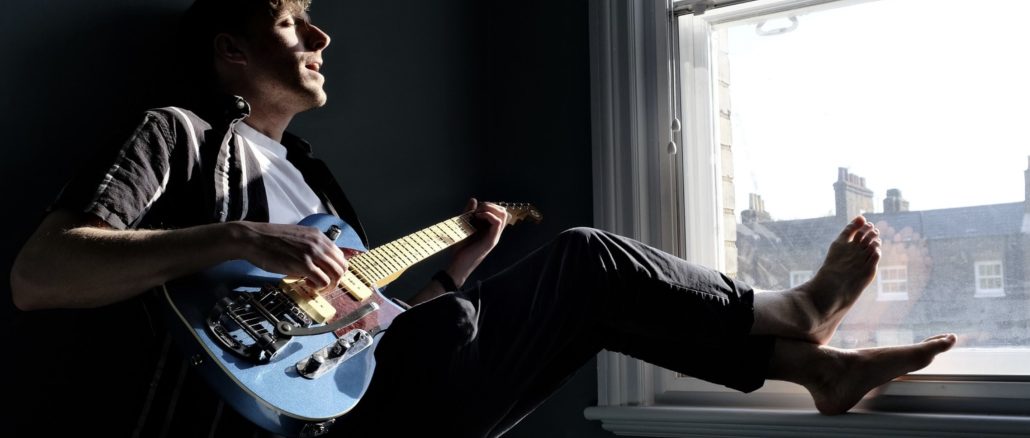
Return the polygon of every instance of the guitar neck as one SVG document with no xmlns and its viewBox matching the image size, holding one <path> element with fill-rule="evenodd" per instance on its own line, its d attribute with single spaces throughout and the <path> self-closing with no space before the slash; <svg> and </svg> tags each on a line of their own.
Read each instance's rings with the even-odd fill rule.
<svg viewBox="0 0 1030 438">
<path fill-rule="evenodd" d="M 411 266 L 457 243 L 473 234 L 476 229 L 470 223 L 471 213 L 466 213 L 441 222 L 351 258 L 351 270 L 356 272 L 368 282 L 381 287 L 390 282 Z"/>
</svg>

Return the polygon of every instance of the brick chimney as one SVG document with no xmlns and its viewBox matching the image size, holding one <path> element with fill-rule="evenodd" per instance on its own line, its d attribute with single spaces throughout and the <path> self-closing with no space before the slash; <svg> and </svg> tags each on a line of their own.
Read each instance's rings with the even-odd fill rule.
<svg viewBox="0 0 1030 438">
<path fill-rule="evenodd" d="M 890 213 L 909 212 L 909 202 L 903 198 L 900 189 L 887 189 L 887 196 L 883 202 L 883 213 Z"/>
<path fill-rule="evenodd" d="M 752 224 L 758 222 L 771 220 L 771 216 L 764 208 L 764 202 L 760 195 L 752 193 L 753 194 L 749 194 L 749 209 L 745 210 L 741 212 L 741 220 L 743 224 Z"/>
<path fill-rule="evenodd" d="M 866 187 L 865 179 L 854 174 L 850 174 L 847 168 L 838 168 L 838 181 L 834 183 L 834 187 L 836 200 L 836 217 L 845 221 L 860 214 L 873 212 L 873 192 Z"/>
</svg>

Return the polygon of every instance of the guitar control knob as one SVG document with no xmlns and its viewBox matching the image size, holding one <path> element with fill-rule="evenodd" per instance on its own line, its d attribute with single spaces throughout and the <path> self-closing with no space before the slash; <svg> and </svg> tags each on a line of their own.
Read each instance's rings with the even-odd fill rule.
<svg viewBox="0 0 1030 438">
<path fill-rule="evenodd" d="M 311 356 L 307 362 L 303 365 L 303 369 L 301 371 L 302 374 L 311 375 L 316 372 L 324 365 L 325 361 L 324 357 L 320 354 L 316 354 Z"/>
<path fill-rule="evenodd" d="M 352 342 L 342 338 L 337 340 L 337 341 L 329 351 L 329 356 L 334 358 L 342 356 L 352 345 Z"/>
<path fill-rule="evenodd" d="M 332 241 L 335 242 L 342 232 L 341 228 L 337 225 L 333 225 L 326 231 L 325 235 Z"/>
</svg>

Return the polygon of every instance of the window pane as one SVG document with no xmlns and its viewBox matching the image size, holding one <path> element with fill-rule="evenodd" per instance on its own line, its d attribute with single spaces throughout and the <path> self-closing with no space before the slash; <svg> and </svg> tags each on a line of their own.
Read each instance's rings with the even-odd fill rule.
<svg viewBox="0 0 1030 438">
<path fill-rule="evenodd" d="M 853 348 L 917 341 L 937 333 L 958 332 L 962 354 L 1030 353 L 1030 142 L 1025 120 L 1030 120 L 1030 58 L 1025 55 L 1025 17 L 1030 15 L 1030 2 L 986 0 L 977 3 L 977 10 L 990 11 L 989 20 L 969 14 L 968 2 L 945 0 L 899 0 L 861 3 L 800 14 L 761 18 L 717 26 L 714 33 L 719 98 L 714 100 L 720 120 L 718 137 L 723 153 L 723 181 L 731 182 L 723 199 L 737 217 L 733 260 L 726 260 L 729 272 L 761 289 L 783 289 L 797 284 L 798 272 L 818 270 L 830 242 L 851 218 L 862 213 L 881 230 L 882 254 L 878 276 L 855 305 L 831 345 Z M 969 363 L 937 365 L 933 372 L 964 374 L 1030 374 L 1030 365 L 1004 372 Z"/>
</svg>

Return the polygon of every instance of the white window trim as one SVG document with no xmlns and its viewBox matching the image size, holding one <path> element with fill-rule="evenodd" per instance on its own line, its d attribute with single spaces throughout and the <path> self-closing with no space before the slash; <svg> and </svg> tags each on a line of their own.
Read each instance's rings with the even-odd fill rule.
<svg viewBox="0 0 1030 438">
<path fill-rule="evenodd" d="M 720 268 L 722 264 L 720 185 L 716 183 L 720 164 L 714 142 L 715 120 L 710 111 L 683 110 L 682 132 L 676 120 L 682 96 L 672 96 L 673 81 L 683 81 L 683 101 L 712 106 L 709 34 L 711 25 L 799 7 L 817 7 L 833 0 L 786 0 L 749 9 L 733 8 L 708 14 L 693 22 L 692 37 L 677 34 L 672 2 L 626 2 L 619 0 L 596 0 L 589 2 L 590 21 L 592 113 L 595 225 L 648 243 L 693 261 Z M 801 411 L 754 408 L 705 408 L 662 404 L 669 394 L 662 386 L 676 374 L 617 353 L 603 352 L 598 356 L 598 406 L 586 409 L 586 418 L 601 420 L 606 430 L 638 436 L 794 436 L 801 434 L 968 436 L 1020 436 L 1030 429 L 1030 415 L 987 416 L 946 414 L 864 413 L 859 409 L 846 416 L 822 417 L 809 408 Z M 1030 412 L 1030 382 L 976 382 L 954 377 L 917 376 L 904 378 L 885 386 L 884 393 L 873 400 L 901 396 L 909 405 L 962 395 L 963 406 L 976 405 L 985 413 L 1001 414 L 1001 406 L 1016 406 L 1016 412 Z M 671 55 L 677 43 L 691 52 L 694 61 L 678 72 Z M 777 400 L 800 387 L 770 381 L 767 386 L 784 388 Z M 691 191 L 682 191 L 684 175 L 691 175 Z M 1030 358 L 1030 350 L 1016 353 Z M 676 144 L 692 144 L 682 150 Z"/>
<path fill-rule="evenodd" d="M 974 297 L 979 298 L 988 298 L 1001 297 L 1005 296 L 1004 287 L 1004 266 L 1001 260 L 991 260 L 987 261 L 983 261 L 975 262 L 974 267 L 974 276 L 975 292 Z M 980 286 L 980 280 L 983 278 L 980 273 L 980 266 L 995 265 L 999 266 L 1000 270 L 999 276 L 991 276 L 986 278 L 1001 278 L 1001 288 L 993 289 L 982 289 Z"/>
<path fill-rule="evenodd" d="M 909 299 L 908 288 L 908 270 L 906 265 L 892 265 L 879 267 L 876 278 L 877 286 L 877 301 L 906 301 Z M 882 277 L 884 272 L 898 269 L 903 269 L 905 274 L 905 281 L 895 280 L 886 280 Z M 884 291 L 884 283 L 905 283 L 905 291 L 892 291 L 890 292 Z"/>
</svg>

